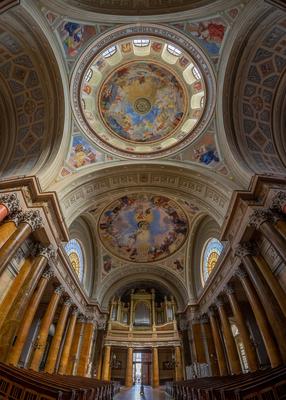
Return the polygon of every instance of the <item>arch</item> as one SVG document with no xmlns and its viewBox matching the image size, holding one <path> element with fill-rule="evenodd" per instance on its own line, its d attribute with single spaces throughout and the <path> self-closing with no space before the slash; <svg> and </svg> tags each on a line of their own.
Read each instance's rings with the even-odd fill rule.
<svg viewBox="0 0 286 400">
<path fill-rule="evenodd" d="M 285 25 L 285 15 L 283 11 L 265 4 L 258 4 L 254 2 L 249 9 L 249 15 L 244 14 L 246 18 L 244 30 L 239 30 L 240 38 L 233 44 L 225 74 L 224 84 L 221 98 L 225 117 L 224 121 L 231 150 L 244 168 L 259 174 L 285 174 L 285 155 L 279 144 L 274 130 L 277 113 L 275 109 L 275 98 L 278 91 L 285 91 L 285 80 L 281 79 L 286 70 L 286 58 L 284 54 L 286 30 Z M 249 25 L 249 18 L 253 19 Z M 280 114 L 277 119 L 281 120 Z"/>
<path fill-rule="evenodd" d="M 159 285 L 163 290 L 165 292 L 173 295 L 177 303 L 179 311 L 183 311 L 188 303 L 188 293 L 184 282 L 177 276 L 165 268 L 158 266 L 154 267 L 146 266 L 137 266 L 132 266 L 121 268 L 109 275 L 102 283 L 97 294 L 97 300 L 104 311 L 108 310 L 110 300 L 119 292 L 128 287 L 134 286 L 135 282 L 137 284 L 141 282 L 148 284 L 149 282 L 151 289 L 154 285 Z"/>
<path fill-rule="evenodd" d="M 223 250 L 223 244 L 217 239 L 213 237 L 207 240 L 203 248 L 201 255 L 201 280 L 203 285 L 204 285 L 217 262 L 219 257 Z"/>
</svg>

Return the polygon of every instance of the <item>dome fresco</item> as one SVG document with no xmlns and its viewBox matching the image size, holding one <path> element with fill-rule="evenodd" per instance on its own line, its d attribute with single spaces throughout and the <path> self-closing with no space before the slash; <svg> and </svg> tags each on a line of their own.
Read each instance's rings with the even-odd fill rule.
<svg viewBox="0 0 286 400">
<path fill-rule="evenodd" d="M 203 58 L 198 53 L 197 49 L 193 48 L 191 55 L 173 43 L 156 37 L 143 35 L 129 37 L 113 42 L 99 51 L 97 43 L 92 44 L 82 56 L 74 70 L 71 83 L 72 103 L 74 115 L 81 130 L 97 145 L 103 150 L 116 156 L 132 159 L 152 159 L 170 155 L 182 149 L 194 141 L 203 131 L 210 119 L 214 104 L 207 99 L 208 85 L 212 80 L 212 74 Z M 195 54 L 202 63 L 202 69 L 194 57 Z"/>
<path fill-rule="evenodd" d="M 135 62 L 127 65 L 115 71 L 107 80 L 103 85 L 100 95 L 99 105 L 102 117 L 109 128 L 116 134 L 123 138 L 132 142 L 152 142 L 160 140 L 170 134 L 181 122 L 184 114 L 185 104 L 185 98 L 183 88 L 175 76 L 165 69 L 153 63 L 139 62 Z"/>
<path fill-rule="evenodd" d="M 179 206 L 172 200 L 164 196 L 152 194 L 134 194 L 119 198 L 107 207 L 103 212 L 99 220 L 99 236 L 105 248 L 116 256 L 128 261 L 145 262 L 151 262 L 160 260 L 169 256 L 178 250 L 185 241 L 188 233 L 188 224 L 187 217 Z"/>
</svg>

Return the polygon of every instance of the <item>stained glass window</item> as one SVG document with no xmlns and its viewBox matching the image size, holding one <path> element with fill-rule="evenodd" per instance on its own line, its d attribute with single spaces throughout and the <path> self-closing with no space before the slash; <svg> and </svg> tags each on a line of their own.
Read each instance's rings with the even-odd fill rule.
<svg viewBox="0 0 286 400">
<path fill-rule="evenodd" d="M 83 252 L 80 244 L 76 239 L 72 239 L 66 244 L 65 249 L 66 252 L 69 257 L 71 264 L 73 268 L 77 274 L 80 280 L 81 281 L 82 281 L 83 275 L 83 269 L 84 261 Z"/>
<path fill-rule="evenodd" d="M 206 243 L 203 251 L 202 258 L 202 278 L 204 284 L 215 266 L 220 255 L 223 249 L 223 247 L 222 243 L 218 240 L 214 238 L 210 238 Z"/>
</svg>

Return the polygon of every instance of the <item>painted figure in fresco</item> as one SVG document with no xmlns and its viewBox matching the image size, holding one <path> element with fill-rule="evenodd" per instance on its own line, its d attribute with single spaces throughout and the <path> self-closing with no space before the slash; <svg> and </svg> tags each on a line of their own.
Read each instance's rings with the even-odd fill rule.
<svg viewBox="0 0 286 400">
<path fill-rule="evenodd" d="M 99 161 L 103 161 L 103 154 L 98 152 L 81 136 L 75 135 L 73 139 L 72 147 L 69 159 L 69 162 L 73 167 L 78 168 L 82 167 L 86 165 L 92 164 Z"/>
<path fill-rule="evenodd" d="M 73 22 L 67 22 L 64 24 L 63 31 L 63 42 L 66 53 L 70 56 L 75 56 L 77 53 L 77 48 L 80 46 L 83 35 L 83 28 L 80 24 Z"/>
<path fill-rule="evenodd" d="M 191 33 L 200 40 L 210 53 L 215 55 L 219 53 L 220 47 L 223 40 L 226 28 L 223 24 L 219 23 L 216 21 L 206 21 L 204 22 L 194 23 L 190 24 L 188 28 Z"/>
<path fill-rule="evenodd" d="M 100 108 L 107 125 L 118 135 L 125 139 L 137 142 L 150 142 L 158 140 L 167 135 L 176 128 L 183 118 L 184 110 L 184 96 L 182 88 L 176 78 L 167 71 L 159 68 L 155 65 L 141 62 L 127 67 L 122 68 L 115 72 L 103 88 L 100 98 Z"/>
<path fill-rule="evenodd" d="M 199 148 L 195 150 L 194 149 L 195 154 L 195 158 L 200 162 L 206 164 L 204 165 L 209 165 L 213 163 L 214 162 L 219 162 L 219 158 L 216 150 L 214 149 L 209 148 L 204 145 Z"/>
<path fill-rule="evenodd" d="M 142 262 L 158 260 L 172 253 L 184 240 L 187 233 L 187 221 L 182 211 L 175 207 L 174 203 L 168 199 L 161 196 L 137 195 L 139 196 L 125 196 L 116 201 L 111 207 L 104 212 L 100 219 L 99 227 L 101 231 L 101 236 L 105 245 L 111 250 L 115 251 L 117 255 L 130 260 Z"/>
</svg>

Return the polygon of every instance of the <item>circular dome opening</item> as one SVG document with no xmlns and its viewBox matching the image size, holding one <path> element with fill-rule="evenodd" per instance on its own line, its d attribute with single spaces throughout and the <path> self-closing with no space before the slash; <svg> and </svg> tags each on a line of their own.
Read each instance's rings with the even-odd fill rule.
<svg viewBox="0 0 286 400">
<path fill-rule="evenodd" d="M 149 35 L 128 36 L 115 41 L 116 35 L 123 36 L 123 32 L 117 30 L 114 35 L 110 34 L 108 38 L 113 37 L 113 42 L 103 45 L 104 39 L 94 44 L 84 53 L 75 69 L 72 80 L 73 108 L 78 124 L 94 143 L 112 154 L 126 158 L 150 159 L 170 155 L 184 148 L 199 136 L 209 121 L 214 105 L 209 97 L 209 93 L 213 94 L 213 74 L 203 55 L 189 41 L 184 43 L 189 51 L 162 37 L 151 36 L 151 25 Z M 125 32 L 130 34 L 130 29 L 126 28 Z M 136 26 L 132 30 L 141 29 Z"/>
</svg>

